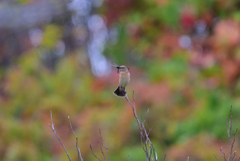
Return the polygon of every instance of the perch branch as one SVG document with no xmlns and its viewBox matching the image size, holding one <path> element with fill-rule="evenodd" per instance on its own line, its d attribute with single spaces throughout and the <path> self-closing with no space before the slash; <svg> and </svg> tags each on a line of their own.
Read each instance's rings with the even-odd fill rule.
<svg viewBox="0 0 240 161">
<path fill-rule="evenodd" d="M 141 144 L 146 155 L 146 157 L 147 161 L 153 160 L 157 161 L 157 153 L 156 153 L 153 145 L 149 138 L 149 134 L 151 130 L 150 128 L 148 133 L 144 125 L 146 121 L 147 113 L 148 115 L 149 110 L 146 112 L 144 120 L 143 121 L 141 116 L 141 122 L 139 119 L 136 112 L 134 96 L 134 91 L 133 94 L 133 105 L 129 100 L 128 96 L 126 93 L 125 97 L 127 101 L 132 108 L 133 113 L 135 118 L 137 122 L 137 126 L 139 130 L 140 134 L 141 142 Z M 152 152 L 154 157 L 153 159 L 152 157 Z"/>
</svg>

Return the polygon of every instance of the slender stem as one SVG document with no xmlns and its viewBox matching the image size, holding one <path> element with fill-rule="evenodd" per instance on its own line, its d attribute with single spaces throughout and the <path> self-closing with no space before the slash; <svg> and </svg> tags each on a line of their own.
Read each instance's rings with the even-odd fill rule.
<svg viewBox="0 0 240 161">
<path fill-rule="evenodd" d="M 215 154 L 212 155 L 214 155 L 216 160 L 218 161 L 218 160 Z"/>
<path fill-rule="evenodd" d="M 78 161 L 80 161 L 80 157 L 81 159 L 81 161 L 83 161 L 83 157 L 82 159 L 80 148 L 78 146 L 78 138 L 75 133 L 72 127 L 71 120 L 70 121 L 70 117 L 68 114 L 68 118 L 71 130 L 74 135 L 76 139 L 76 147 L 78 154 Z"/>
<path fill-rule="evenodd" d="M 110 157 L 109 154 L 108 149 L 103 143 L 102 138 L 101 129 L 99 129 L 100 137 L 102 146 L 106 149 L 108 157 L 108 160 L 110 161 Z M 105 156 L 104 155 L 104 157 L 105 157 Z"/>
<path fill-rule="evenodd" d="M 149 161 L 150 161 L 150 159 L 148 154 L 147 143 L 148 145 L 148 141 L 150 145 L 151 143 L 149 139 L 145 128 L 143 124 L 144 124 L 144 122 L 140 122 L 137 116 L 135 105 L 134 96 L 134 91 L 133 94 L 133 101 L 134 105 L 133 106 L 129 100 L 127 93 L 126 93 L 125 97 L 128 102 L 132 108 L 134 116 L 137 122 L 141 137 L 141 143 L 144 151 L 145 151 L 146 155 L 146 160 Z M 143 140 L 144 142 L 144 144 L 142 142 Z M 145 144 L 145 147 L 144 145 Z"/>
<path fill-rule="evenodd" d="M 94 156 L 100 161 L 101 161 L 95 154 L 93 150 L 91 145 L 90 144 L 90 148 Z"/>
<path fill-rule="evenodd" d="M 52 117 L 52 111 L 50 110 L 51 121 L 52 125 L 49 123 L 50 128 L 52 129 L 60 143 L 64 149 L 66 154 L 67 154 L 67 156 L 69 160 L 70 161 L 71 161 L 71 159 L 66 149 L 61 140 L 56 131 L 54 127 L 54 125 Z"/>
</svg>

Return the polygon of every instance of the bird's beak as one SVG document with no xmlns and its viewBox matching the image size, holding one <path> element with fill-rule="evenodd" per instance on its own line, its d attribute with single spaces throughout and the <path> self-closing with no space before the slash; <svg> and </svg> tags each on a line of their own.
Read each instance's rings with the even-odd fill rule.
<svg viewBox="0 0 240 161">
<path fill-rule="evenodd" d="M 117 72 L 118 73 L 119 73 L 120 67 L 119 66 L 115 67 L 118 69 Z"/>
</svg>

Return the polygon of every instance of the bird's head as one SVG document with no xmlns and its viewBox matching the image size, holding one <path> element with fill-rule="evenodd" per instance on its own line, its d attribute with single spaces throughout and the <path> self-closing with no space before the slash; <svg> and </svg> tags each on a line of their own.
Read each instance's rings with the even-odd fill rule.
<svg viewBox="0 0 240 161">
<path fill-rule="evenodd" d="M 128 68 L 127 67 L 122 65 L 122 66 L 117 67 L 118 71 L 119 73 L 119 71 L 122 72 L 128 72 Z"/>
<path fill-rule="evenodd" d="M 128 72 L 129 68 L 126 68 L 128 67 L 121 65 L 122 66 L 115 65 L 117 64 L 112 64 L 112 66 L 116 67 L 118 69 L 117 73 L 119 73 L 119 71 L 122 72 Z"/>
</svg>

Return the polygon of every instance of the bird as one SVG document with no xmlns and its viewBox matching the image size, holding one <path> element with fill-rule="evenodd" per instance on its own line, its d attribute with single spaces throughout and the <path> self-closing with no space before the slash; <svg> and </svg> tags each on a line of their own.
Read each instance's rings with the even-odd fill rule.
<svg viewBox="0 0 240 161">
<path fill-rule="evenodd" d="M 113 94 L 119 97 L 125 97 L 127 93 L 125 90 L 125 88 L 128 84 L 130 81 L 130 77 L 129 68 L 127 68 L 127 67 L 123 65 L 119 66 L 115 64 L 112 64 L 112 66 L 116 67 L 118 69 L 117 73 L 119 73 L 119 85 L 115 91 L 114 90 Z"/>
</svg>

